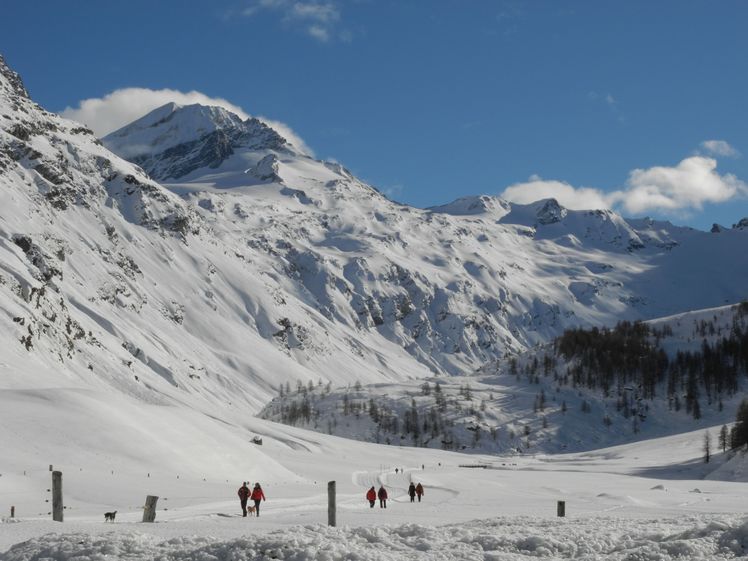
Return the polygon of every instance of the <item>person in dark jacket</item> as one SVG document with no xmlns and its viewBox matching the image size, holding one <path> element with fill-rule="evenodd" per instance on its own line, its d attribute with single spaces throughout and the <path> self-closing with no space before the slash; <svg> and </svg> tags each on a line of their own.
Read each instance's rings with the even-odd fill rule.
<svg viewBox="0 0 748 561">
<path fill-rule="evenodd" d="M 380 504 L 380 508 L 386 508 L 386 503 L 388 496 L 387 492 L 384 486 L 380 486 L 379 490 L 378 491 L 378 496 Z"/>
<path fill-rule="evenodd" d="M 417 493 L 418 498 L 418 502 L 421 502 L 421 498 L 424 493 L 424 489 L 421 483 L 420 482 L 416 485 L 415 490 L 416 495 Z"/>
<path fill-rule="evenodd" d="M 251 498 L 255 504 L 255 508 L 256 516 L 259 517 L 260 513 L 260 502 L 266 500 L 264 493 L 259 483 L 255 483 L 254 487 L 252 491 Z"/>
<path fill-rule="evenodd" d="M 416 488 L 415 483 L 411 482 L 408 489 L 408 494 L 410 497 L 410 503 L 414 502 L 416 493 Z"/>
<path fill-rule="evenodd" d="M 243 484 L 238 491 L 238 495 L 240 499 L 240 503 L 243 515 L 243 517 L 247 517 L 247 505 L 248 499 L 250 495 L 250 491 L 247 485 L 247 482 L 243 482 Z"/>
<path fill-rule="evenodd" d="M 375 505 L 375 503 L 377 496 L 377 494 L 374 486 L 373 486 L 367 491 L 366 496 L 366 500 L 368 500 L 372 509 Z"/>
</svg>

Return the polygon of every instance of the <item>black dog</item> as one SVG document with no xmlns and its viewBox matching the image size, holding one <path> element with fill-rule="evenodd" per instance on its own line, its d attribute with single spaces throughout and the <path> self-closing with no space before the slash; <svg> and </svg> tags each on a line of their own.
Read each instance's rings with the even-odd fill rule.
<svg viewBox="0 0 748 561">
<path fill-rule="evenodd" d="M 104 514 L 105 518 L 105 522 L 109 521 L 114 522 L 116 517 L 117 511 L 112 511 L 114 512 L 107 512 Z"/>
</svg>

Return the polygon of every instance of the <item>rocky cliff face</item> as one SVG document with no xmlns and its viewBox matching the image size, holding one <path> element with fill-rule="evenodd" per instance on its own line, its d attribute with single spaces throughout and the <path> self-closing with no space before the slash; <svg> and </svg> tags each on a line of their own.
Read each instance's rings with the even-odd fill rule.
<svg viewBox="0 0 748 561">
<path fill-rule="evenodd" d="M 321 162 L 298 153 L 280 134 L 256 120 L 243 120 L 220 108 L 167 105 L 103 139 L 107 146 L 135 164 L 113 154 L 85 128 L 43 110 L 28 99 L 19 78 L 4 65 L 0 69 L 0 309 L 0 334 L 12 350 L 16 371 L 42 360 L 74 384 L 105 384 L 147 400 L 194 403 L 257 410 L 283 382 L 330 380 L 335 385 L 469 372 L 487 362 L 547 340 L 569 326 L 611 324 L 620 319 L 647 318 L 744 299 L 748 260 L 744 252 L 746 232 L 736 229 L 713 235 L 649 220 L 627 221 L 611 211 L 571 211 L 550 200 L 520 207 L 492 197 L 467 198 L 435 209 L 418 209 L 394 203 L 335 163 Z"/>
</svg>

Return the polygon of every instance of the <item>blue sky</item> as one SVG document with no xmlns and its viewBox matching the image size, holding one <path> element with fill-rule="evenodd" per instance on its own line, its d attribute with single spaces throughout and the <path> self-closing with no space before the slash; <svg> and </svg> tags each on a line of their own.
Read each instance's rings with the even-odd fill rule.
<svg viewBox="0 0 748 561">
<path fill-rule="evenodd" d="M 612 206 L 627 216 L 652 216 L 707 229 L 714 221 L 728 226 L 748 215 L 748 34 L 748 2 L 737 0 L 610 1 L 432 0 L 411 1 L 337 0 L 151 1 L 106 2 L 59 0 L 5 3 L 0 28 L 0 51 L 23 78 L 35 101 L 56 112 L 125 88 L 167 89 L 220 97 L 250 113 L 287 123 L 320 158 L 334 158 L 397 200 L 420 207 L 442 204 L 465 195 L 495 194 L 521 201 L 553 195 L 569 206 Z"/>
</svg>

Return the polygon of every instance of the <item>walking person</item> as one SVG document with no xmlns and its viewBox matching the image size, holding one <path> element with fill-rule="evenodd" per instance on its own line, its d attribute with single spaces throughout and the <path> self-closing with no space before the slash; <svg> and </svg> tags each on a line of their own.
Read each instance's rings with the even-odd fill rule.
<svg viewBox="0 0 748 561">
<path fill-rule="evenodd" d="M 413 503 L 415 499 L 416 492 L 416 488 L 415 483 L 411 482 L 408 489 L 408 494 L 410 497 L 410 502 Z"/>
<path fill-rule="evenodd" d="M 252 491 L 251 498 L 254 502 L 256 515 L 258 518 L 260 514 L 260 502 L 266 500 L 266 499 L 263 491 L 259 483 L 255 483 L 254 487 Z"/>
<path fill-rule="evenodd" d="M 368 500 L 370 504 L 370 508 L 374 508 L 376 499 L 377 499 L 377 494 L 374 486 L 373 486 L 367 491 L 366 496 L 366 500 Z"/>
<path fill-rule="evenodd" d="M 421 502 L 421 498 L 424 494 L 424 489 L 421 483 L 420 482 L 416 485 L 415 489 L 415 493 L 416 493 L 418 498 L 418 502 Z"/>
<path fill-rule="evenodd" d="M 388 494 L 384 486 L 380 486 L 380 487 L 377 494 L 379 499 L 380 504 L 380 508 L 385 508 L 386 510 L 386 503 L 388 496 Z"/>
<path fill-rule="evenodd" d="M 247 517 L 247 505 L 248 499 L 250 495 L 250 490 L 247 485 L 247 482 L 243 482 L 242 486 L 239 489 L 237 493 L 240 499 L 240 503 L 243 515 L 243 517 Z"/>
</svg>

